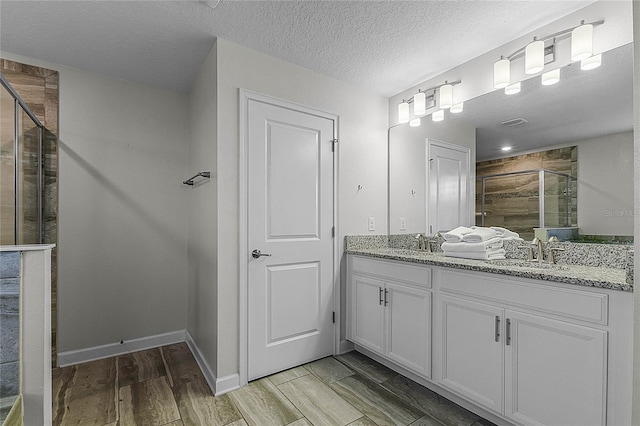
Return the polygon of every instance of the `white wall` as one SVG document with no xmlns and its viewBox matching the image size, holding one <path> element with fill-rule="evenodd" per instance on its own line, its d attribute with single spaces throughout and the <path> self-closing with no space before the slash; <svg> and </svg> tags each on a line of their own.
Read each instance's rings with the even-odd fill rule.
<svg viewBox="0 0 640 426">
<path fill-rule="evenodd" d="M 434 122 L 428 118 L 423 119 L 420 127 L 411 127 L 407 124 L 397 125 L 390 130 L 389 147 L 389 224 L 390 234 L 411 233 L 428 233 L 426 226 L 426 213 L 427 209 L 426 188 L 427 177 L 426 138 L 471 148 L 470 165 L 471 201 L 475 197 L 475 161 L 476 135 L 474 127 L 454 123 L 450 121 Z M 406 218 L 406 230 L 400 230 L 400 217 Z M 470 207 L 475 211 L 475 203 L 471 202 Z M 410 193 L 414 190 L 415 194 Z"/>
<path fill-rule="evenodd" d="M 218 239 L 220 247 L 218 254 L 218 316 L 217 331 L 218 341 L 217 374 L 220 378 L 239 371 L 238 360 L 238 307 L 239 265 L 238 252 L 239 158 L 238 111 L 239 87 L 334 113 L 339 115 L 339 136 L 338 153 L 340 161 L 339 218 L 340 247 L 345 234 L 367 234 L 367 217 L 376 216 L 377 225 L 376 234 L 386 234 L 387 190 L 387 99 L 366 92 L 347 84 L 219 38 L 217 42 L 218 64 L 218 153 L 217 162 L 218 178 Z M 356 191 L 359 184 L 364 188 L 361 192 Z"/>
<path fill-rule="evenodd" d="M 183 94 L 154 88 L 3 52 L 1 57 L 60 71 L 59 122 L 60 126 L 59 195 L 58 341 L 59 353 L 186 329 L 186 285 L 187 257 L 185 207 L 186 191 L 181 182 L 186 178 L 187 120 L 187 97 Z"/>
<path fill-rule="evenodd" d="M 197 185 L 187 191 L 189 224 L 188 229 L 189 246 L 188 251 L 189 264 L 188 273 L 188 329 L 202 355 L 207 361 L 212 373 L 216 376 L 218 305 L 217 300 L 218 270 L 218 204 L 217 147 L 217 45 L 214 44 L 198 73 L 189 95 L 189 152 L 188 159 L 189 177 L 200 171 L 211 171 L 211 179 L 197 179 Z"/>
<path fill-rule="evenodd" d="M 578 146 L 578 189 L 578 225 L 581 234 L 590 235 L 607 235 L 628 236 L 633 235 L 633 184 L 633 131 L 619 134 L 579 141 L 574 144 Z"/>
</svg>

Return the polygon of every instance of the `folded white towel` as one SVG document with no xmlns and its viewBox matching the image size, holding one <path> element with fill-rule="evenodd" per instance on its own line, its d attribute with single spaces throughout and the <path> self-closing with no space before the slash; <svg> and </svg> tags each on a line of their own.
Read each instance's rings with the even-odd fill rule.
<svg viewBox="0 0 640 426">
<path fill-rule="evenodd" d="M 524 241 L 524 239 L 520 237 L 505 237 L 501 239 L 504 241 Z"/>
<path fill-rule="evenodd" d="M 443 234 L 444 240 L 451 242 L 458 242 L 462 241 L 463 236 L 472 232 L 472 229 L 464 226 L 460 226 L 452 230 Z"/>
<path fill-rule="evenodd" d="M 454 243 L 446 241 L 441 245 L 442 250 L 446 253 L 453 252 L 481 252 L 495 250 L 499 249 L 503 247 L 503 239 L 496 237 L 483 242 L 475 243 L 458 242 Z"/>
<path fill-rule="evenodd" d="M 494 260 L 505 259 L 506 250 L 502 249 L 489 251 L 479 252 L 445 252 L 445 256 L 451 257 L 471 259 L 480 260 Z"/>
<path fill-rule="evenodd" d="M 482 242 L 497 237 L 496 231 L 490 228 L 477 227 L 470 233 L 463 235 L 462 240 L 464 242 L 474 243 L 475 242 Z"/>
<path fill-rule="evenodd" d="M 498 236 L 504 238 L 519 238 L 519 234 L 515 232 L 509 230 L 505 228 L 499 227 L 491 227 L 489 228 L 495 230 Z"/>
</svg>

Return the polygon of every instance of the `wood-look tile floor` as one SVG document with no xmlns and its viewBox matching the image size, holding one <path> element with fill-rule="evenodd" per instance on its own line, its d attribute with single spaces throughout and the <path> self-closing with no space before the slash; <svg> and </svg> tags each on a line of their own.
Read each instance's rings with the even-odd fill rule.
<svg viewBox="0 0 640 426">
<path fill-rule="evenodd" d="M 254 381 L 244 388 L 214 398 L 189 349 L 185 342 L 97 361 L 53 370 L 53 425 L 131 426 L 136 425 L 213 425 L 244 426 L 249 425 L 272 426 L 337 425 L 368 426 L 372 425 L 471 426 L 491 426 L 489 422 L 368 358 L 356 352 L 326 358 Z"/>
</svg>

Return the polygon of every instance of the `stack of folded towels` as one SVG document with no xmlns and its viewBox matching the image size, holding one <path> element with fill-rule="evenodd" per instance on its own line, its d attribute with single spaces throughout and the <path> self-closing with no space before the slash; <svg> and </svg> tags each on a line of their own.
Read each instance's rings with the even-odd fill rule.
<svg viewBox="0 0 640 426">
<path fill-rule="evenodd" d="M 486 227 L 467 227 L 461 226 L 443 234 L 445 241 L 442 246 L 445 256 L 471 259 L 486 260 L 490 260 L 505 259 L 505 251 L 503 247 L 504 240 L 517 240 L 522 241 L 518 234 L 507 229 L 498 227 L 484 228 Z"/>
</svg>

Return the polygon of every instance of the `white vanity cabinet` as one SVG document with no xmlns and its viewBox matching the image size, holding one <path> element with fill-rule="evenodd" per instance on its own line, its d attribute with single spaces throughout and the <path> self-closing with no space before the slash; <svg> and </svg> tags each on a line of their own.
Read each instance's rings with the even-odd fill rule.
<svg viewBox="0 0 640 426">
<path fill-rule="evenodd" d="M 495 277 L 488 274 L 441 270 L 440 274 L 439 321 L 439 345 L 441 355 L 437 377 L 438 384 L 521 425 L 571 425 L 582 426 L 607 424 L 608 312 L 608 296 L 604 294 L 587 290 L 559 288 L 522 280 Z"/>
<path fill-rule="evenodd" d="M 440 380 L 441 385 L 485 407 L 525 425 L 606 425 L 605 409 L 606 401 L 607 331 L 520 312 L 460 298 L 443 296 L 441 300 L 442 312 L 442 366 Z"/>
<path fill-rule="evenodd" d="M 349 271 L 347 323 L 347 338 L 355 343 L 391 360 L 396 363 L 427 378 L 431 376 L 431 326 L 432 316 L 431 269 L 426 267 L 391 261 L 370 259 L 350 255 L 348 266 Z"/>
</svg>

